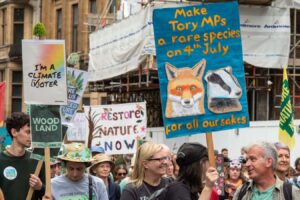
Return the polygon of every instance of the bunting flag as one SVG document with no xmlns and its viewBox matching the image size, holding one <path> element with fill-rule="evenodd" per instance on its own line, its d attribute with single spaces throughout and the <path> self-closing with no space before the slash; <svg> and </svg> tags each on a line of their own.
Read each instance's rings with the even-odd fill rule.
<svg viewBox="0 0 300 200">
<path fill-rule="evenodd" d="M 290 93 L 289 89 L 287 73 L 286 68 L 284 68 L 283 75 L 282 95 L 281 100 L 280 116 L 279 129 L 279 141 L 289 146 L 291 150 L 295 145 L 294 124 L 293 121 L 293 112 L 290 100 Z"/>
<path fill-rule="evenodd" d="M 4 104 L 5 98 L 4 100 L 5 93 L 5 89 L 6 85 L 5 82 L 1 82 L 0 85 L 0 127 L 3 127 L 4 123 Z"/>
</svg>

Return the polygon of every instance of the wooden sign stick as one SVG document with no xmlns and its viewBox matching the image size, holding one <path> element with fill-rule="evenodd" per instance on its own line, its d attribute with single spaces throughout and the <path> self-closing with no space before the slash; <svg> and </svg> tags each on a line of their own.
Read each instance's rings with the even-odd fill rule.
<svg viewBox="0 0 300 200">
<path fill-rule="evenodd" d="M 49 147 L 45 147 L 44 152 L 45 150 L 45 165 L 46 185 L 46 189 L 45 194 L 47 194 L 51 196 L 51 179 L 50 164 L 50 149 Z"/>
<path fill-rule="evenodd" d="M 206 139 L 208 152 L 209 162 L 210 166 L 215 167 L 216 167 L 216 165 L 214 153 L 214 148 L 212 134 L 211 132 L 207 133 L 206 134 Z"/>
<path fill-rule="evenodd" d="M 35 176 L 39 176 L 39 174 L 41 170 L 43 162 L 42 160 L 39 160 L 34 173 Z M 30 187 L 28 192 L 27 195 L 26 200 L 31 200 L 34 190 L 32 187 Z"/>
</svg>

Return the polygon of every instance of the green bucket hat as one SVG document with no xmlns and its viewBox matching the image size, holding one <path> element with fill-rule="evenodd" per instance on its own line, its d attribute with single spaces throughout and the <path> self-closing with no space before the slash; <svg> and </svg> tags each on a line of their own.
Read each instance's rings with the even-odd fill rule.
<svg viewBox="0 0 300 200">
<path fill-rule="evenodd" d="M 58 156 L 59 159 L 67 161 L 77 162 L 81 162 L 88 163 L 92 162 L 92 155 L 90 149 L 84 146 L 84 144 L 80 143 L 72 143 L 68 144 L 63 144 L 62 149 L 61 155 Z"/>
</svg>

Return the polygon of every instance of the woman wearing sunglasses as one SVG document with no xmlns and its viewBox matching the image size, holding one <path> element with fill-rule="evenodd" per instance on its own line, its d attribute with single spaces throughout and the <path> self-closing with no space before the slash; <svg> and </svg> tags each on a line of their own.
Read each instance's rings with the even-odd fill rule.
<svg viewBox="0 0 300 200">
<path fill-rule="evenodd" d="M 157 144 L 150 142 L 146 142 L 139 147 L 137 151 L 134 163 L 133 171 L 128 183 L 122 192 L 121 200 L 136 200 L 147 199 L 156 191 L 160 189 L 165 187 L 170 181 L 170 179 L 162 177 L 166 174 L 167 167 L 170 160 L 170 153 L 169 148 L 165 145 L 161 144 Z"/>
<path fill-rule="evenodd" d="M 126 176 L 127 178 L 128 172 L 128 171 L 125 165 L 124 164 L 120 164 L 116 166 L 114 172 L 115 170 L 115 183 L 119 184 Z"/>
</svg>

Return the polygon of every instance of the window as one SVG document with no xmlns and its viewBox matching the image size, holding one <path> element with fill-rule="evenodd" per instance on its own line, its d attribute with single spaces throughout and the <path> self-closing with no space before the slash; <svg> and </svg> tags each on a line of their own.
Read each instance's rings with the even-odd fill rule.
<svg viewBox="0 0 300 200">
<path fill-rule="evenodd" d="M 88 97 L 83 97 L 82 100 L 82 104 L 85 106 L 89 106 L 90 104 L 90 98 Z"/>
<path fill-rule="evenodd" d="M 5 45 L 6 41 L 5 43 L 6 35 L 6 9 L 2 9 L 1 11 L 0 9 L 0 19 L 3 19 L 0 22 L 1 23 L 0 30 L 1 28 L 0 33 L 0 45 Z"/>
<path fill-rule="evenodd" d="M 116 13 L 116 0 L 110 0 L 112 1 L 111 5 L 109 9 L 109 13 Z"/>
<path fill-rule="evenodd" d="M 96 0 L 90 0 L 89 3 L 89 12 L 94 14 L 98 13 L 97 12 Z"/>
<path fill-rule="evenodd" d="M 77 42 L 78 40 L 78 4 L 74 4 L 72 7 L 72 50 L 73 52 L 77 52 L 78 46 Z"/>
<path fill-rule="evenodd" d="M 56 9 L 56 39 L 62 39 L 62 9 L 58 9 L 57 11 Z"/>
<path fill-rule="evenodd" d="M 21 45 L 21 42 L 23 38 L 24 32 L 24 9 L 22 8 L 15 8 L 14 11 L 14 25 L 13 36 L 13 40 L 14 44 L 19 45 Z"/>
<path fill-rule="evenodd" d="M 22 71 L 13 71 L 12 74 L 12 112 L 21 112 L 22 110 Z"/>
<path fill-rule="evenodd" d="M 3 82 L 4 80 L 4 75 L 5 71 L 4 70 L 0 70 L 0 82 Z"/>
</svg>

